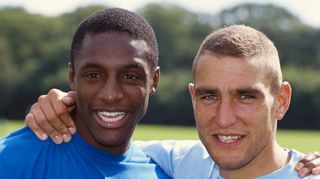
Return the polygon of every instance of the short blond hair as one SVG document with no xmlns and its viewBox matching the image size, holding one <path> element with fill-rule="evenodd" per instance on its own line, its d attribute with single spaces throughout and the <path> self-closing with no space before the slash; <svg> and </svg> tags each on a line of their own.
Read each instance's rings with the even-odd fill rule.
<svg viewBox="0 0 320 179">
<path fill-rule="evenodd" d="M 242 25 L 233 25 L 215 31 L 208 35 L 202 43 L 194 60 L 192 69 L 193 73 L 193 77 L 195 77 L 195 70 L 199 57 L 206 52 L 208 52 L 214 55 L 224 57 L 229 56 L 239 58 L 266 57 L 268 61 L 267 64 L 271 64 L 266 67 L 266 82 L 270 83 L 272 91 L 278 89 L 282 80 L 282 74 L 279 61 L 278 52 L 274 44 L 266 35 L 259 31 L 255 29 L 248 26 Z"/>
</svg>

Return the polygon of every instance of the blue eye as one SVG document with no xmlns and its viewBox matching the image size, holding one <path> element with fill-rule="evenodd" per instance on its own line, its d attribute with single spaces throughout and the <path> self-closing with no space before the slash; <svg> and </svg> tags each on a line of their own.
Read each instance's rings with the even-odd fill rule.
<svg viewBox="0 0 320 179">
<path fill-rule="evenodd" d="M 241 95 L 240 98 L 242 100 L 246 100 L 253 99 L 256 97 L 252 95 Z"/>
<path fill-rule="evenodd" d="M 217 96 L 213 95 L 205 95 L 201 97 L 201 99 L 206 100 L 217 100 L 218 99 Z"/>
</svg>

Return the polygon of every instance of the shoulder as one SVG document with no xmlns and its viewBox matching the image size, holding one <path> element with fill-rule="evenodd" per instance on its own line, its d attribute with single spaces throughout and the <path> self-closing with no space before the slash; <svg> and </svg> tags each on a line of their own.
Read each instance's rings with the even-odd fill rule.
<svg viewBox="0 0 320 179">
<path fill-rule="evenodd" d="M 259 179 L 284 178 L 296 179 L 300 179 L 299 175 L 298 174 L 295 169 L 295 165 L 304 155 L 304 154 L 293 149 L 289 150 L 287 149 L 283 149 L 288 153 L 290 157 L 290 161 L 284 166 L 278 170 L 264 176 L 258 177 Z M 313 179 L 317 178 L 320 179 L 320 177 L 314 175 L 310 175 L 310 176 L 304 178 L 307 179 Z"/>
<path fill-rule="evenodd" d="M 13 150 L 19 150 L 18 146 L 19 147 L 24 147 L 23 150 L 26 150 L 31 147 L 36 147 L 39 145 L 33 145 L 36 144 L 41 143 L 43 142 L 39 140 L 28 127 L 24 127 L 20 129 L 11 133 L 6 136 L 2 137 L 0 140 L 0 153 Z"/>
<path fill-rule="evenodd" d="M 24 127 L 5 136 L 1 138 L 0 139 L 0 179 L 4 176 L 14 178 L 13 175 L 16 175 L 21 171 L 16 169 L 22 169 L 21 165 L 22 166 L 28 167 L 28 162 L 31 156 L 33 156 L 36 152 L 36 150 L 33 150 L 37 148 L 41 145 L 36 144 L 41 142 L 39 139 L 37 143 L 37 139 L 33 134 L 28 127 Z"/>
<path fill-rule="evenodd" d="M 166 140 L 164 141 L 149 141 L 145 142 L 141 141 L 137 141 L 136 143 L 143 151 L 147 155 L 151 157 L 156 163 L 160 165 L 162 169 L 171 176 L 175 177 L 184 178 L 180 176 L 192 176 L 193 174 L 198 176 L 207 175 L 205 171 L 210 171 L 213 164 L 213 162 L 206 150 L 200 141 L 190 140 Z"/>
<path fill-rule="evenodd" d="M 203 149 L 203 147 L 200 141 L 192 140 L 165 140 L 161 141 L 153 140 L 151 141 L 135 141 L 135 143 L 141 150 L 146 151 L 166 151 L 170 152 L 174 151 L 177 154 L 182 154 L 186 152 L 189 152 L 191 149 L 196 150 L 202 151 Z"/>
<path fill-rule="evenodd" d="M 21 164 L 22 165 L 25 163 L 34 156 L 41 152 L 41 148 L 45 145 L 50 141 L 47 141 L 43 142 L 38 139 L 28 127 L 24 127 L 7 135 L 0 139 L 0 153 L 1 161 L 0 166 L 5 161 L 7 166 L 17 166 Z"/>
</svg>

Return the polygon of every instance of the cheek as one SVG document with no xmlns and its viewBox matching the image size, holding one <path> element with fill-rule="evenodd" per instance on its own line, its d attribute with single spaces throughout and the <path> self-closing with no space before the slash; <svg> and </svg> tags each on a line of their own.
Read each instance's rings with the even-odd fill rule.
<svg viewBox="0 0 320 179">
<path fill-rule="evenodd" d="M 85 104 L 91 103 L 95 98 L 96 100 L 95 94 L 96 96 L 99 92 L 98 89 L 90 85 L 81 85 L 77 84 L 79 85 L 75 85 L 76 89 L 77 99 L 77 103 L 81 105 L 76 105 L 79 106 L 79 107 Z"/>
<path fill-rule="evenodd" d="M 139 111 L 145 112 L 148 104 L 148 90 L 146 88 L 142 87 L 137 87 L 133 88 L 128 88 L 125 90 L 126 95 L 125 95 L 128 100 L 130 100 L 130 104 Z"/>
<path fill-rule="evenodd" d="M 197 128 L 201 128 L 202 129 L 198 131 L 200 132 L 204 131 L 207 129 L 209 129 L 209 125 L 210 127 L 216 114 L 214 107 L 206 105 L 198 104 L 200 103 L 195 103 L 194 113 L 196 122 Z"/>
<path fill-rule="evenodd" d="M 271 114 L 271 109 L 266 106 L 268 105 L 256 105 L 252 106 L 249 106 L 243 107 L 237 110 L 239 116 L 245 124 L 247 126 L 252 130 L 256 130 L 259 133 L 263 133 L 270 130 L 272 127 L 273 126 L 272 121 L 270 114 Z"/>
</svg>

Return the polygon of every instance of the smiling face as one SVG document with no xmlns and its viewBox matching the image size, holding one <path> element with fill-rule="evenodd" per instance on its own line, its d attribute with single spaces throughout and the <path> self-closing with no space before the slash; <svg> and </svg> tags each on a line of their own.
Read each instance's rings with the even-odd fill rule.
<svg viewBox="0 0 320 179">
<path fill-rule="evenodd" d="M 110 32 L 95 34 L 86 34 L 82 43 L 82 46 L 74 61 L 73 68 L 69 65 L 69 82 L 72 89 L 76 91 L 77 95 L 77 101 L 76 124 L 80 135 L 89 143 L 99 148 L 115 153 L 122 153 L 126 151 L 129 141 L 137 123 L 144 115 L 147 109 L 149 97 L 156 89 L 159 77 L 159 69 L 152 71 L 150 65 L 146 59 L 142 59 L 143 52 L 148 50 L 145 42 L 131 39 L 127 33 Z"/>
<path fill-rule="evenodd" d="M 218 164 L 221 170 L 235 170 L 257 161 L 265 162 L 264 157 L 270 157 L 275 142 L 276 124 L 276 120 L 282 118 L 289 102 L 290 88 L 289 84 L 283 85 L 280 90 L 273 94 L 270 86 L 265 77 L 265 65 L 261 63 L 265 60 L 256 59 L 256 57 L 246 59 L 224 56 L 217 56 L 209 52 L 201 54 L 194 69 L 194 84 L 189 84 L 189 89 L 192 99 L 197 128 L 201 140 L 205 146 L 213 160 Z"/>
</svg>

